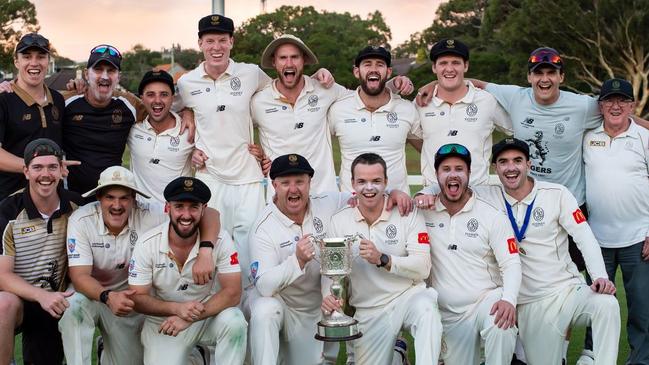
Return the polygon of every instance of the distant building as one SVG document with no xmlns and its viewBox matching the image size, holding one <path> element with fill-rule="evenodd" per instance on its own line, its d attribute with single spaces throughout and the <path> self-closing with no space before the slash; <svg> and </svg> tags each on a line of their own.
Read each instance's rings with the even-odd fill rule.
<svg viewBox="0 0 649 365">
<path fill-rule="evenodd" d="M 179 78 L 184 74 L 188 72 L 184 67 L 177 63 L 170 63 L 166 64 L 163 64 L 154 66 L 153 70 L 158 71 L 165 71 L 169 73 L 173 78 L 174 82 L 174 84 L 176 84 Z"/>
<path fill-rule="evenodd" d="M 68 81 L 72 79 L 81 78 L 81 70 L 74 66 L 68 66 L 64 67 L 61 67 L 56 70 L 56 72 L 50 75 L 45 78 L 45 84 L 50 88 L 56 90 L 66 90 L 66 85 Z"/>
<path fill-rule="evenodd" d="M 421 65 L 416 63 L 416 58 L 412 57 L 406 58 L 397 58 L 392 60 L 392 67 L 394 76 L 399 75 L 406 75 L 412 70 L 420 66 Z"/>
</svg>

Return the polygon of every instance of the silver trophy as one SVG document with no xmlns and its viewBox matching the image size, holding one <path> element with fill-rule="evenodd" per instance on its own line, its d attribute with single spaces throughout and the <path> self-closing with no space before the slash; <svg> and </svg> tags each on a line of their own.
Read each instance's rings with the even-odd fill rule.
<svg viewBox="0 0 649 365">
<path fill-rule="evenodd" d="M 343 292 L 343 281 L 347 276 L 351 274 L 353 257 L 352 252 L 352 244 L 361 236 L 355 233 L 355 235 L 343 238 L 326 238 L 319 240 L 312 238 L 312 242 L 319 248 L 321 269 L 320 270 L 321 274 L 330 278 L 333 282 L 330 288 L 330 293 L 336 298 L 341 299 Z M 339 311 L 333 311 L 317 324 L 317 333 L 314 337 L 318 340 L 330 342 L 335 342 L 353 340 L 361 337 L 362 333 L 358 329 L 358 321 L 350 317 Z"/>
</svg>

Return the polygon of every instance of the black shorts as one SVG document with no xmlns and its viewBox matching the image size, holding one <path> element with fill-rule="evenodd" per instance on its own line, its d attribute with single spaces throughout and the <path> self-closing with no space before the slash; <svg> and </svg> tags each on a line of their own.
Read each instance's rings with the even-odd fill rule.
<svg viewBox="0 0 649 365">
<path fill-rule="evenodd" d="M 58 319 L 53 318 L 49 313 L 43 310 L 38 302 L 23 301 L 23 321 L 15 333 L 22 333 L 22 346 L 24 363 L 38 365 L 61 365 L 64 356 L 61 335 L 58 329 Z"/>
</svg>

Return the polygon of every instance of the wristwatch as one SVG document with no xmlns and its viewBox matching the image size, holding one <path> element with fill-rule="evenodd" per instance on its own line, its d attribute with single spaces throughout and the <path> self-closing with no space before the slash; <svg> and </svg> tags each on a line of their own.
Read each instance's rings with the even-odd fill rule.
<svg viewBox="0 0 649 365">
<path fill-rule="evenodd" d="M 102 304 L 107 304 L 107 303 L 109 296 L 109 292 L 110 294 L 111 290 L 105 290 L 103 291 L 102 291 L 99 298 L 100 298 L 100 302 L 104 303 Z"/>
<path fill-rule="evenodd" d="M 214 249 L 214 244 L 210 241 L 201 241 L 199 244 L 199 248 L 200 248 L 206 247 Z"/>
<path fill-rule="evenodd" d="M 380 264 L 376 265 L 378 268 L 387 266 L 390 260 L 390 258 L 389 256 L 385 254 L 381 254 L 380 259 Z"/>
</svg>

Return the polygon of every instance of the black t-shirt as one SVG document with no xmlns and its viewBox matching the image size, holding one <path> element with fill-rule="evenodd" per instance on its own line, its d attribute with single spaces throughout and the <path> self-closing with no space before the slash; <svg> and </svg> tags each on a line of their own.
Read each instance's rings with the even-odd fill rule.
<svg viewBox="0 0 649 365">
<path fill-rule="evenodd" d="M 0 139 L 1 147 L 8 152 L 22 158 L 27 144 L 36 138 L 48 138 L 62 146 L 62 120 L 64 116 L 64 100 L 60 93 L 46 87 L 47 104 L 43 106 L 39 105 L 28 93 L 17 86 L 14 81 L 12 85 L 14 93 L 0 93 Z M 26 179 L 22 173 L 0 172 L 0 200 L 26 186 Z"/>
<path fill-rule="evenodd" d="M 136 109 L 128 100 L 122 97 L 113 97 L 109 105 L 103 108 L 95 108 L 88 103 L 84 96 L 78 95 L 67 99 L 65 103 L 65 117 L 63 121 L 63 127 L 65 132 L 63 136 L 63 146 L 68 160 L 76 160 L 81 161 L 81 166 L 69 166 L 68 189 L 82 194 L 96 187 L 98 182 L 100 173 L 108 167 L 121 164 L 130 129 L 136 119 Z"/>
</svg>

